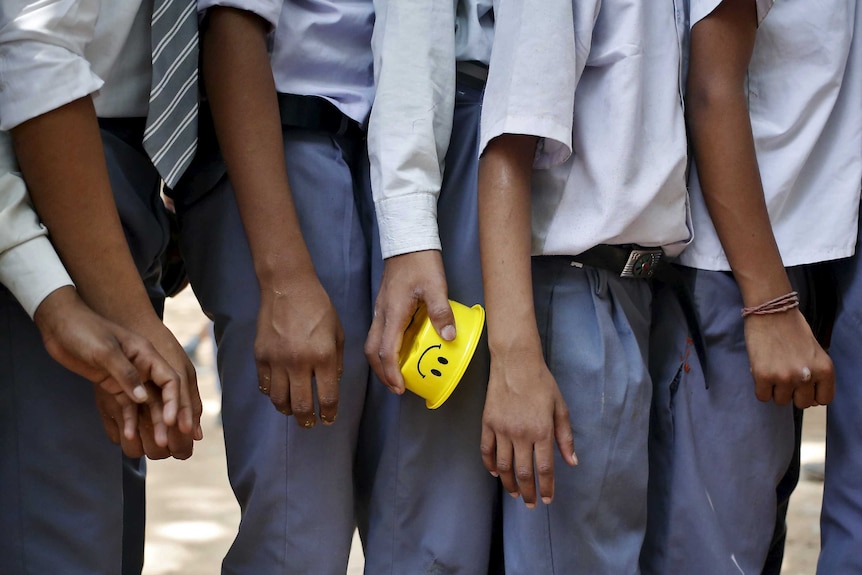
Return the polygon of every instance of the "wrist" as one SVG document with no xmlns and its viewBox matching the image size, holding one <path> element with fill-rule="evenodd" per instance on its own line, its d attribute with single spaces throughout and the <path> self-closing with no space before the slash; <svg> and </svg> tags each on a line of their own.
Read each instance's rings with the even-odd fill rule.
<svg viewBox="0 0 862 575">
<path fill-rule="evenodd" d="M 58 321 L 63 319 L 70 305 L 84 305 L 73 286 L 64 286 L 53 291 L 40 303 L 33 316 L 33 320 L 43 337 L 55 330 Z"/>
<path fill-rule="evenodd" d="M 743 318 L 747 318 L 753 316 L 762 316 L 783 313 L 798 308 L 800 303 L 797 291 L 791 291 L 767 301 L 756 305 L 743 307 L 741 313 Z"/>
</svg>

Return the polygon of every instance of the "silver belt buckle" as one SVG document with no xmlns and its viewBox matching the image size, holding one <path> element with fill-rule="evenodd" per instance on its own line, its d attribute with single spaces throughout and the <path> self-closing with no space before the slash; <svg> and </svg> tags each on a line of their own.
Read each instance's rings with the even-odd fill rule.
<svg viewBox="0 0 862 575">
<path fill-rule="evenodd" d="M 628 278 L 642 278 L 647 279 L 651 278 L 655 270 L 663 255 L 661 248 L 643 248 L 631 250 L 627 261 L 619 277 Z"/>
</svg>

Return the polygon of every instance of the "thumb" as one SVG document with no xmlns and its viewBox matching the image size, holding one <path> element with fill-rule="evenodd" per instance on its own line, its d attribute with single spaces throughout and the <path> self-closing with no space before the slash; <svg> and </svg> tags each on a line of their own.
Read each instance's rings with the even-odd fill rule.
<svg viewBox="0 0 862 575">
<path fill-rule="evenodd" d="M 426 295 L 425 302 L 429 319 L 435 330 L 445 341 L 451 341 L 455 339 L 456 335 L 455 321 L 454 314 L 445 293 L 435 293 Z"/>
<path fill-rule="evenodd" d="M 565 403 L 562 399 L 558 399 L 555 406 L 554 413 L 554 428 L 555 438 L 562 456 L 564 460 L 568 465 L 573 466 L 578 464 L 577 456 L 574 450 L 574 444 L 573 433 L 569 417 L 569 412 Z"/>
</svg>

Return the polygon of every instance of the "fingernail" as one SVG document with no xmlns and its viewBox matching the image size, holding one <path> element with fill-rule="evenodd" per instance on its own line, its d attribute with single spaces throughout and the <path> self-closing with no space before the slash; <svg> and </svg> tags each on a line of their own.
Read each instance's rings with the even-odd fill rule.
<svg viewBox="0 0 862 575">
<path fill-rule="evenodd" d="M 577 456 L 575 452 L 572 453 L 572 457 L 574 464 L 574 465 L 578 465 L 579 461 Z"/>
<path fill-rule="evenodd" d="M 534 503 L 526 503 L 527 510 L 528 509 L 534 509 L 536 506 L 536 504 Z"/>
<path fill-rule="evenodd" d="M 549 505 L 551 503 L 552 499 L 551 497 L 542 497 L 542 501 L 545 505 Z"/>
<path fill-rule="evenodd" d="M 139 401 L 145 401 L 148 397 L 147 391 L 144 387 L 139 385 L 133 389 L 133 394 L 135 398 Z"/>
<path fill-rule="evenodd" d="M 493 477 L 498 478 L 499 476 L 499 474 L 498 473 L 494 471 L 490 471 L 490 473 Z"/>
<path fill-rule="evenodd" d="M 442 329 L 441 336 L 445 341 L 451 341 L 455 339 L 456 335 L 456 331 L 454 325 L 447 325 Z"/>
<path fill-rule="evenodd" d="M 513 492 L 509 492 L 509 495 L 514 498 L 516 498 L 520 497 L 520 493 L 517 491 Z"/>
</svg>

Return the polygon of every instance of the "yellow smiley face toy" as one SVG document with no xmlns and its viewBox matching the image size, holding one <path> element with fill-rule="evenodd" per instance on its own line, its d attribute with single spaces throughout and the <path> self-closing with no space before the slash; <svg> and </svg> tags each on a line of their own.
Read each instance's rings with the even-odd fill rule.
<svg viewBox="0 0 862 575">
<path fill-rule="evenodd" d="M 424 305 L 418 309 L 405 333 L 399 355 L 399 365 L 407 388 L 426 400 L 426 406 L 430 409 L 437 409 L 447 400 L 459 383 L 472 358 L 482 334 L 484 326 L 485 312 L 481 305 L 476 304 L 471 308 L 449 299 L 455 317 L 456 337 L 453 341 L 445 341 L 437 333 L 431 323 Z"/>
</svg>

